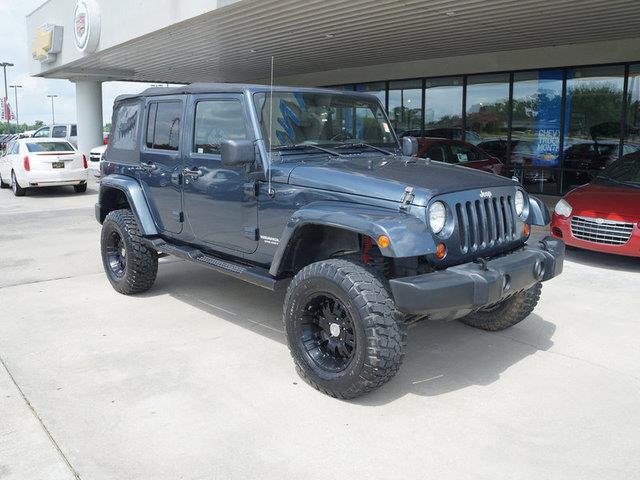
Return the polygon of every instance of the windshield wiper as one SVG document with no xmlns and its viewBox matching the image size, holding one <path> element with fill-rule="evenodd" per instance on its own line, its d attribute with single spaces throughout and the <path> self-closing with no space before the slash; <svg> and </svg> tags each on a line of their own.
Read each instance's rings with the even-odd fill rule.
<svg viewBox="0 0 640 480">
<path fill-rule="evenodd" d="M 361 142 L 355 143 L 344 143 L 339 146 L 335 147 L 336 149 L 341 148 L 369 148 L 378 151 L 387 155 L 395 155 L 395 154 L 385 149 L 367 143 Z"/>
<path fill-rule="evenodd" d="M 309 149 L 309 148 L 318 150 L 331 155 L 340 157 L 343 155 L 334 150 L 326 148 L 311 144 L 292 144 L 290 145 L 285 145 L 273 147 L 272 150 L 277 151 L 296 150 Z"/>
</svg>

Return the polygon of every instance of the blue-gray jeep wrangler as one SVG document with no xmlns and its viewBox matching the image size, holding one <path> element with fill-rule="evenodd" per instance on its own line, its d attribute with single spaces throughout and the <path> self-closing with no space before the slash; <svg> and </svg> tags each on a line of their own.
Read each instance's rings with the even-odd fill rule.
<svg viewBox="0 0 640 480">
<path fill-rule="evenodd" d="M 415 157 L 417 141 L 409 136 L 399 141 L 378 99 L 365 94 L 317 89 L 218 84 L 195 84 L 177 88 L 151 88 L 140 94 L 116 98 L 109 145 L 101 165 L 102 178 L 96 216 L 102 225 L 101 248 L 107 279 L 119 293 L 130 294 L 146 291 L 155 281 L 159 255 L 170 254 L 269 289 L 286 288 L 284 324 L 291 353 L 302 376 L 316 388 L 334 397 L 353 398 L 384 384 L 399 370 L 404 354 L 407 322 L 422 318 L 455 319 L 486 330 L 499 330 L 520 322 L 532 312 L 540 296 L 542 282 L 562 272 L 564 244 L 549 237 L 534 245 L 527 245 L 531 225 L 547 225 L 550 215 L 542 202 L 526 193 L 516 181 L 484 172 Z"/>
</svg>

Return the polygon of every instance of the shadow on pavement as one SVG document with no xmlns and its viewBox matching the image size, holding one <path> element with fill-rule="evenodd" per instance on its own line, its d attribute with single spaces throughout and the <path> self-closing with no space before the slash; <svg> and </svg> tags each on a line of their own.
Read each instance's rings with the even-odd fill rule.
<svg viewBox="0 0 640 480">
<path fill-rule="evenodd" d="M 498 380 L 501 374 L 510 367 L 540 350 L 548 350 L 553 344 L 551 339 L 556 329 L 554 324 L 543 319 L 534 313 L 521 323 L 503 332 L 491 333 L 475 329 L 456 321 L 448 322 L 420 322 L 409 327 L 407 351 L 403 365 L 398 375 L 382 388 L 353 402 L 363 405 L 376 405 L 388 403 L 409 393 L 418 395 L 435 396 L 475 385 L 488 385 Z M 191 306 L 286 345 L 282 322 L 282 311 L 284 292 L 272 292 L 179 260 L 164 259 L 161 264 L 157 281 L 153 289 L 142 296 L 169 295 Z"/>
<path fill-rule="evenodd" d="M 634 272 L 632 273 L 640 272 L 640 257 L 632 257 L 598 252 L 571 247 L 567 247 L 566 252 L 566 260 L 572 262 L 578 263 L 582 265 L 619 271 Z"/>
</svg>

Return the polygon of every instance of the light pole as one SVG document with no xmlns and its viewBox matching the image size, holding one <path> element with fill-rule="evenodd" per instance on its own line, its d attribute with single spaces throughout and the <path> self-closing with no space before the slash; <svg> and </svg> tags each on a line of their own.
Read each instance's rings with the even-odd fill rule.
<svg viewBox="0 0 640 480">
<path fill-rule="evenodd" d="M 6 72 L 6 68 L 14 66 L 14 64 L 7 62 L 0 62 L 0 66 L 3 68 L 4 78 L 4 85 L 5 93 L 4 97 L 5 101 L 5 113 L 8 111 L 6 107 L 6 103 L 8 99 L 8 92 L 7 83 Z M 8 118 L 6 119 L 7 123 L 7 134 L 9 131 L 10 119 Z"/>
<path fill-rule="evenodd" d="M 19 131 L 19 125 L 18 104 L 17 88 L 22 88 L 22 85 L 10 85 L 9 87 L 14 89 L 15 107 L 16 121 L 16 125 Z"/>
<path fill-rule="evenodd" d="M 52 124 L 55 124 L 54 104 L 54 98 L 58 97 L 59 96 L 55 94 L 51 95 L 52 94 L 46 96 L 50 98 L 51 98 L 51 104 L 52 120 Z"/>
</svg>

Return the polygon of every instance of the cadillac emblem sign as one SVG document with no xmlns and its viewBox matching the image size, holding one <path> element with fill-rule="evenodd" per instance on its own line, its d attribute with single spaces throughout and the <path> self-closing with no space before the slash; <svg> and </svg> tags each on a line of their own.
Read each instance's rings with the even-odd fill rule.
<svg viewBox="0 0 640 480">
<path fill-rule="evenodd" d="M 36 30 L 35 36 L 32 42 L 32 58 L 42 63 L 51 63 L 55 61 L 57 53 L 61 53 L 63 36 L 63 27 L 58 25 L 44 24 Z"/>
<path fill-rule="evenodd" d="M 80 51 L 90 53 L 94 52 L 97 48 L 100 37 L 100 15 L 99 8 L 95 0 L 77 0 L 74 12 L 74 20 L 73 24 L 75 41 L 77 47 Z"/>
</svg>

